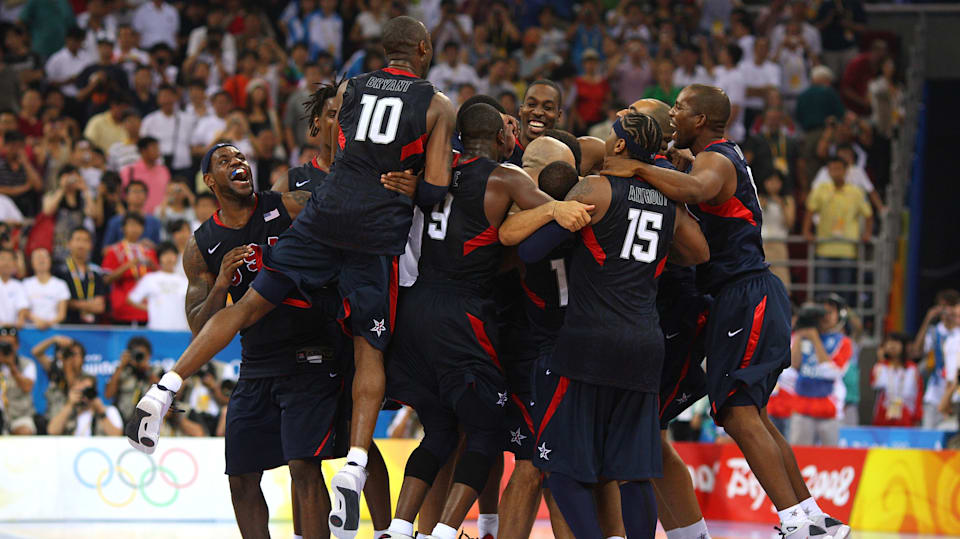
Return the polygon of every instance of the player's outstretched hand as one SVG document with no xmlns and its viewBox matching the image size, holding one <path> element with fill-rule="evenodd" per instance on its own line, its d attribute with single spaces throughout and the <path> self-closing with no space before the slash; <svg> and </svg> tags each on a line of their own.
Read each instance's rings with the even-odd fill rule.
<svg viewBox="0 0 960 539">
<path fill-rule="evenodd" d="M 639 161 L 633 160 L 625 157 L 615 156 L 608 156 L 604 159 L 603 168 L 598 174 L 619 177 L 632 177 L 636 175 L 638 169 Z"/>
<path fill-rule="evenodd" d="M 132 447 L 146 454 L 152 454 L 155 450 L 158 443 L 159 433 L 164 417 L 172 404 L 175 393 L 171 391 L 159 388 L 155 383 L 139 401 L 132 417 L 128 421 L 124 429 L 124 433 Z"/>
<path fill-rule="evenodd" d="M 578 201 L 571 200 L 556 203 L 553 215 L 555 221 L 564 228 L 572 232 L 576 232 L 591 222 L 591 217 L 590 212 L 594 210 L 594 205 L 584 204 Z"/>
<path fill-rule="evenodd" d="M 682 172 L 689 170 L 692 165 L 695 158 L 690 149 L 684 149 L 670 148 L 667 152 L 667 158 L 669 159 L 676 169 Z"/>
<path fill-rule="evenodd" d="M 407 196 L 412 199 L 414 198 L 419 177 L 413 173 L 413 170 L 406 170 L 404 171 L 396 171 L 381 175 L 381 183 L 387 189 Z"/>
</svg>

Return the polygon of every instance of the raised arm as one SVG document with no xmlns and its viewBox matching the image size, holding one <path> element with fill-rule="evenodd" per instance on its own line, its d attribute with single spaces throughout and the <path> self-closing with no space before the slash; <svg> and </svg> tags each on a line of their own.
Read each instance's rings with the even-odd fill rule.
<svg viewBox="0 0 960 539">
<path fill-rule="evenodd" d="M 192 332 L 195 336 L 209 319 L 226 304 L 226 298 L 233 275 L 243 262 L 244 257 L 252 254 L 252 250 L 245 246 L 239 246 L 229 251 L 224 257 L 221 265 L 219 274 L 215 276 L 209 272 L 194 238 L 191 238 L 186 246 L 183 259 L 183 268 L 188 279 L 188 286 L 185 302 L 187 320 Z"/>
<path fill-rule="evenodd" d="M 731 161 L 717 152 L 702 152 L 696 156 L 689 174 L 663 168 L 633 160 L 616 157 L 608 158 L 602 173 L 624 177 L 639 176 L 650 183 L 671 200 L 691 204 L 711 201 L 718 198 L 730 198 L 736 189 L 736 171 Z"/>
<path fill-rule="evenodd" d="M 418 189 L 417 197 L 420 205 L 432 205 L 443 199 L 450 184 L 452 165 L 452 155 L 451 138 L 454 131 L 456 113 L 451 101 L 443 94 L 438 92 L 434 95 L 427 113 L 427 121 L 429 136 L 425 152 L 424 182 L 430 186 L 442 188 L 443 194 L 434 189 Z"/>
<path fill-rule="evenodd" d="M 710 255 L 708 245 L 698 223 L 693 219 L 682 205 L 677 205 L 674 234 L 673 240 L 668 257 L 670 262 L 684 266 L 691 266 L 707 262 Z"/>
</svg>

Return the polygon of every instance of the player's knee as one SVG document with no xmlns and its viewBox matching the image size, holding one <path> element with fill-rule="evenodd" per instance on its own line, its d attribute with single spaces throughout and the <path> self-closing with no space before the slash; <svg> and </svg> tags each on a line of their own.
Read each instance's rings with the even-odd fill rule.
<svg viewBox="0 0 960 539">
<path fill-rule="evenodd" d="M 301 492 L 318 488 L 322 484 L 323 478 L 322 470 L 318 462 L 301 459 L 295 459 L 288 462 L 291 477 L 297 490 Z"/>
<path fill-rule="evenodd" d="M 522 484 L 526 484 L 540 486 L 542 478 L 542 473 L 533 464 L 531 460 L 517 460 L 515 466 L 510 478 L 510 483 L 518 482 Z"/>
<path fill-rule="evenodd" d="M 405 476 L 414 477 L 423 481 L 429 485 L 432 485 L 442 465 L 441 457 L 435 454 L 421 444 L 413 451 L 408 459 L 405 470 Z"/>
<path fill-rule="evenodd" d="M 490 468 L 492 464 L 492 457 L 488 454 L 476 452 L 469 449 L 469 436 L 468 439 L 468 449 L 459 459 L 454 475 L 454 482 L 463 484 L 473 489 L 478 493 L 483 491 L 489 477 Z"/>
<path fill-rule="evenodd" d="M 258 472 L 256 473 L 233 475 L 229 475 L 229 484 L 231 495 L 234 499 L 245 499 L 260 493 L 260 482 L 262 474 Z"/>
</svg>

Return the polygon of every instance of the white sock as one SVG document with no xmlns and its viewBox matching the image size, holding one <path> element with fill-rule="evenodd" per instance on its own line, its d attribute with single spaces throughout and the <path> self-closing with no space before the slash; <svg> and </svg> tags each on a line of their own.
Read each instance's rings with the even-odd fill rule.
<svg viewBox="0 0 960 539">
<path fill-rule="evenodd" d="M 182 385 L 182 379 L 179 374 L 173 371 L 167 371 L 161 378 L 157 384 L 175 393 L 179 391 Z"/>
<path fill-rule="evenodd" d="M 457 529 L 451 527 L 442 523 L 438 523 L 435 527 L 431 534 L 431 535 L 437 539 L 456 539 Z"/>
<path fill-rule="evenodd" d="M 823 515 L 825 514 L 822 510 L 818 505 L 812 496 L 800 502 L 800 507 L 803 509 L 807 516 L 812 517 Z"/>
<path fill-rule="evenodd" d="M 414 536 L 414 530 L 413 523 L 398 518 L 394 518 L 391 522 L 388 531 L 394 532 L 400 534 L 410 536 Z"/>
<path fill-rule="evenodd" d="M 482 539 L 488 535 L 492 536 L 493 539 L 497 539 L 497 535 L 499 522 L 497 514 L 479 514 L 477 523 L 478 527 L 478 535 L 480 539 Z"/>
<path fill-rule="evenodd" d="M 367 452 L 365 449 L 358 447 L 351 447 L 346 458 L 348 463 L 353 463 L 361 467 L 365 468 L 368 462 L 368 457 Z"/>
<path fill-rule="evenodd" d="M 302 535 L 294 534 L 293 537 L 293 539 L 303 539 Z"/>
<path fill-rule="evenodd" d="M 666 534 L 668 539 L 711 539 L 704 519 L 702 519 L 688 526 L 667 531 Z"/>
<path fill-rule="evenodd" d="M 428 535 L 418 532 L 417 531 L 415 538 L 416 539 L 428 539 Z"/>
<path fill-rule="evenodd" d="M 373 534 L 374 539 L 380 539 L 381 535 L 385 534 L 388 530 L 374 530 L 374 536 Z"/>
<path fill-rule="evenodd" d="M 777 512 L 782 524 L 798 524 L 802 523 L 808 519 L 803 509 L 800 504 L 799 504 Z"/>
<path fill-rule="evenodd" d="M 611 536 L 606 539 L 625 539 L 625 537 L 619 536 Z"/>
</svg>

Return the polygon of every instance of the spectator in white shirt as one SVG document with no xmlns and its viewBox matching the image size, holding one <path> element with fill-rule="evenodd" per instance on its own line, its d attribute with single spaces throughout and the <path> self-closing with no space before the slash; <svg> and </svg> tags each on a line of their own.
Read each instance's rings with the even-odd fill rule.
<svg viewBox="0 0 960 539">
<path fill-rule="evenodd" d="M 47 430 L 49 435 L 96 436 L 121 436 L 123 423 L 119 410 L 114 406 L 104 404 L 97 391 L 95 378 L 88 374 L 81 374 L 70 388 L 67 405 L 63 406 L 56 414 L 51 417 Z"/>
<path fill-rule="evenodd" d="M 212 99 L 213 114 L 202 117 L 198 119 L 190 140 L 193 155 L 203 155 L 215 140 L 217 135 L 225 129 L 227 117 L 233 109 L 233 100 L 229 93 L 222 91 L 215 93 Z"/>
<path fill-rule="evenodd" d="M 178 47 L 176 39 L 180 24 L 179 14 L 175 8 L 162 0 L 152 0 L 143 3 L 135 12 L 133 18 L 133 26 L 141 36 L 141 46 L 148 48 L 159 42 L 163 42 L 172 48 Z"/>
<path fill-rule="evenodd" d="M 157 95 L 158 110 L 149 114 L 142 120 L 139 133 L 140 137 L 152 137 L 158 140 L 161 154 L 166 165 L 172 170 L 184 169 L 190 167 L 190 156 L 188 142 L 185 137 L 181 137 L 180 126 L 182 113 L 176 108 L 177 92 L 173 86 L 165 84 L 160 86 Z"/>
<path fill-rule="evenodd" d="M 37 248 L 31 254 L 31 264 L 35 275 L 24 280 L 23 287 L 28 300 L 29 306 L 27 317 L 38 329 L 44 330 L 59 324 L 65 319 L 67 312 L 67 303 L 71 296 L 68 286 L 64 281 L 51 275 L 52 263 L 50 253 L 44 248 Z"/>
<path fill-rule="evenodd" d="M 212 4 L 206 16 L 206 25 L 198 27 L 192 30 L 189 36 L 186 57 L 197 55 L 209 49 L 211 33 L 216 34 L 217 46 L 221 52 L 224 65 L 230 73 L 235 69 L 237 53 L 236 41 L 233 35 L 223 32 L 226 14 L 222 5 Z"/>
<path fill-rule="evenodd" d="M 147 311 L 148 315 L 147 327 L 152 330 L 165 331 L 189 331 L 184 308 L 184 303 L 188 285 L 187 278 L 176 272 L 176 266 L 179 259 L 179 254 L 174 243 L 164 242 L 157 248 L 160 270 L 146 275 L 138 282 L 126 299 L 131 305 Z"/>
<path fill-rule="evenodd" d="M 614 27 L 609 29 L 608 35 L 620 43 L 625 43 L 633 39 L 640 39 L 647 43 L 651 40 L 652 34 L 644 21 L 643 4 L 637 1 L 632 1 L 627 4 L 623 13 L 622 21 Z M 612 10 L 607 14 L 611 19 L 616 20 L 616 11 Z"/>
<path fill-rule="evenodd" d="M 771 47 L 776 51 L 784 41 L 788 33 L 788 25 L 794 24 L 799 27 L 798 37 L 801 39 L 804 47 L 811 55 L 811 60 L 818 57 L 822 50 L 820 31 L 814 25 L 807 22 L 807 16 L 808 2 L 805 0 L 792 0 L 790 10 L 790 18 L 786 21 L 774 27 L 770 33 Z"/>
<path fill-rule="evenodd" d="M 743 53 L 740 47 L 735 44 L 729 44 L 720 48 L 718 55 L 719 64 L 713 68 L 714 85 L 724 90 L 730 101 L 731 109 L 726 132 L 728 138 L 738 142 L 743 142 L 746 138 L 746 130 L 743 117 L 744 113 L 745 89 L 745 83 L 738 67 Z"/>
<path fill-rule="evenodd" d="M 116 16 L 110 13 L 105 0 L 88 0 L 86 4 L 86 11 L 78 15 L 76 19 L 77 25 L 85 31 L 83 46 L 88 55 L 95 58 L 97 54 L 97 45 L 100 40 L 104 39 L 114 42 L 117 38 L 117 21 Z"/>
<path fill-rule="evenodd" d="M 149 55 L 143 50 L 139 48 L 139 40 L 134 28 L 127 24 L 122 24 L 118 26 L 117 35 L 117 39 L 113 54 L 113 63 L 121 66 L 127 75 L 128 82 L 128 86 L 132 87 L 135 71 L 141 65 L 150 65 L 150 60 Z"/>
<path fill-rule="evenodd" d="M 731 34 L 736 44 L 740 47 L 743 52 L 743 62 L 752 61 L 755 42 L 755 37 L 752 33 L 750 23 L 747 19 L 747 14 L 744 12 L 738 14 L 735 12 L 731 19 Z"/>
<path fill-rule="evenodd" d="M 22 327 L 27 316 L 29 307 L 29 302 L 21 281 L 14 278 L 17 270 L 17 261 L 15 253 L 7 248 L 0 248 L 0 325 L 12 325 L 18 327 Z"/>
<path fill-rule="evenodd" d="M 449 41 L 443 49 L 443 62 L 436 65 L 430 70 L 427 78 L 441 91 L 449 97 L 455 96 L 462 84 L 470 84 L 476 89 L 479 85 L 479 79 L 473 67 L 461 62 L 460 51 L 460 45 L 454 41 Z"/>
<path fill-rule="evenodd" d="M 698 64 L 699 52 L 697 48 L 691 45 L 681 47 L 679 55 L 677 57 L 677 67 L 674 72 L 673 81 L 675 86 L 685 87 L 694 84 L 713 85 L 714 81 L 705 67 Z"/>
<path fill-rule="evenodd" d="M 788 112 L 792 115 L 794 110 L 797 98 L 810 84 L 810 61 L 814 56 L 800 34 L 800 25 L 794 21 L 787 25 L 787 33 L 778 46 L 774 48 L 774 59 L 781 68 L 781 83 L 780 88 L 786 102 Z"/>
<path fill-rule="evenodd" d="M 65 46 L 50 57 L 45 64 L 45 72 L 47 81 L 51 86 L 58 87 L 65 96 L 76 97 L 77 93 L 76 80 L 81 71 L 93 61 L 93 57 L 83 48 L 84 31 L 78 27 L 72 27 L 67 32 L 65 39 Z"/>
<path fill-rule="evenodd" d="M 779 88 L 781 81 L 781 70 L 779 66 L 768 59 L 769 49 L 769 39 L 763 36 L 755 38 L 752 58 L 743 60 L 738 66 L 746 86 L 745 113 L 745 123 L 748 128 L 753 125 L 755 117 L 762 113 L 766 105 L 765 98 L 769 90 Z"/>
<path fill-rule="evenodd" d="M 458 14 L 457 2 L 453 0 L 442 0 L 441 5 L 441 15 L 438 24 L 431 30 L 432 42 L 436 49 L 443 50 L 446 44 L 450 42 L 455 42 L 461 46 L 469 46 L 473 29 L 473 22 L 470 16 L 464 13 Z"/>
<path fill-rule="evenodd" d="M 327 51 L 334 59 L 335 64 L 339 66 L 342 60 L 343 28 L 343 22 L 337 11 L 337 0 L 321 0 L 321 9 L 311 14 L 307 20 L 307 39 L 310 50 L 310 59 L 315 60 L 319 51 Z"/>
</svg>

